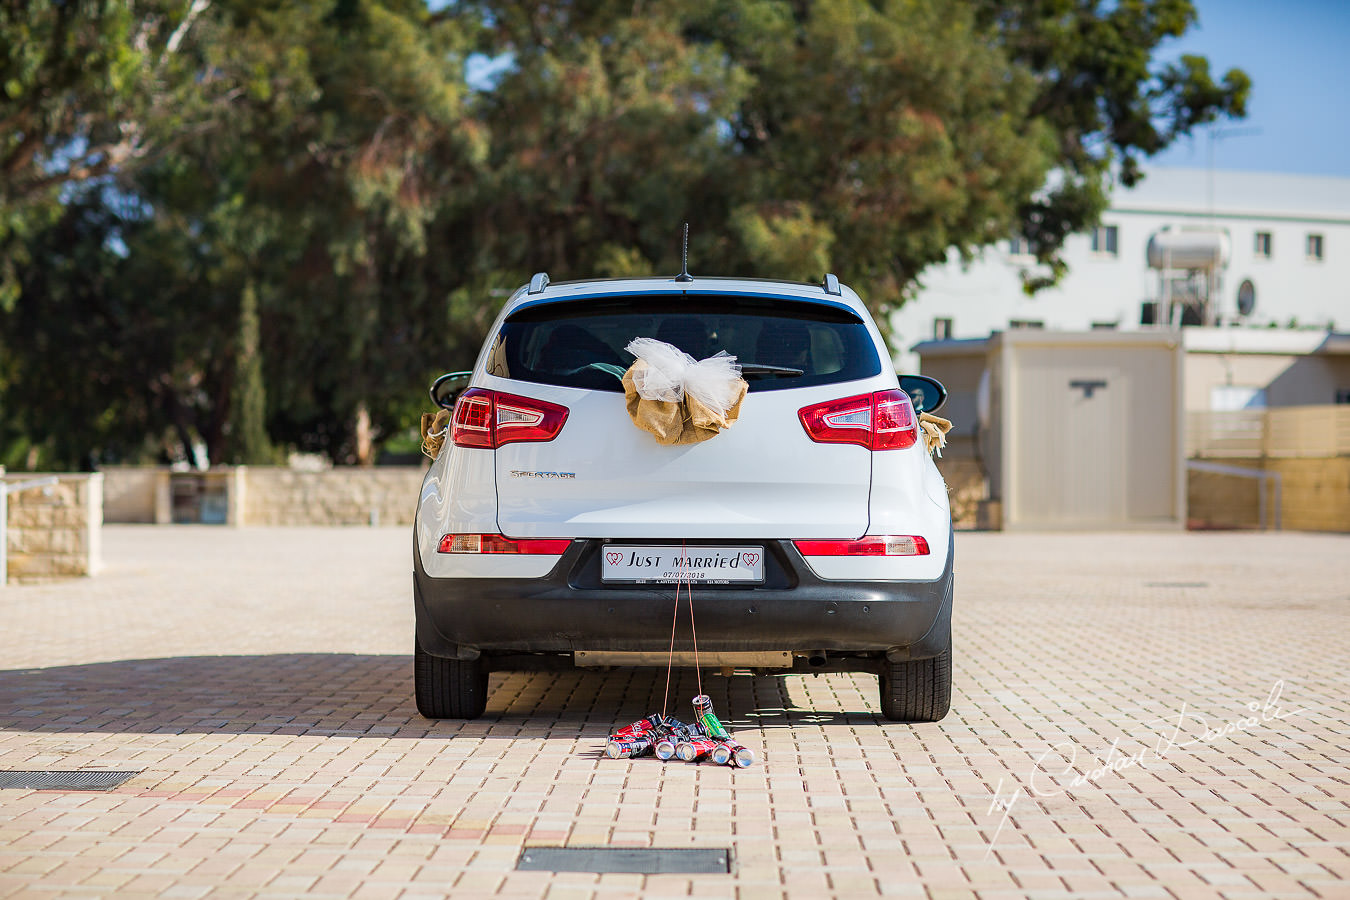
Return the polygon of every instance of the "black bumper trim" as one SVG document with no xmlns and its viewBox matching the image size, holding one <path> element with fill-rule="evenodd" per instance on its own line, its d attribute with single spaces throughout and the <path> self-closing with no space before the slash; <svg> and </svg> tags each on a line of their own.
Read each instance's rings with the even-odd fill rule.
<svg viewBox="0 0 1350 900">
<path fill-rule="evenodd" d="M 440 579 L 427 576 L 414 549 L 414 592 L 418 642 L 431 655 L 464 659 L 483 657 L 490 668 L 494 657 L 520 660 L 522 654 L 559 654 L 587 650 L 667 651 L 677 591 L 673 585 L 599 585 L 598 557 L 603 541 L 574 541 L 550 574 L 542 578 Z M 825 650 L 833 657 L 878 657 L 889 652 L 892 658 L 921 659 L 937 656 L 949 646 L 954 546 L 950 539 L 943 574 L 934 581 L 825 581 L 815 576 L 790 541 L 766 541 L 766 584 L 753 586 L 696 586 L 691 590 L 700 651 Z M 693 650 L 686 590 L 681 587 L 676 650 Z"/>
</svg>

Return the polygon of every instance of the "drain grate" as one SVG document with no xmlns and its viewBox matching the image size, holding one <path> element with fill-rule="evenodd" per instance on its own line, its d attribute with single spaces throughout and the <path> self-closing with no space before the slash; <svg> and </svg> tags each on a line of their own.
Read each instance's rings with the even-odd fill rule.
<svg viewBox="0 0 1350 900">
<path fill-rule="evenodd" d="M 22 771 L 0 770 L 0 789 L 63 790 L 108 790 L 118 786 L 132 777 L 140 774 L 140 770 L 97 771 L 93 770 L 53 771 Z"/>
<path fill-rule="evenodd" d="M 527 847 L 522 852 L 517 864 L 517 870 L 566 872 L 668 874 L 730 873 L 732 854 L 730 849 L 672 848 L 552 847 Z"/>
</svg>

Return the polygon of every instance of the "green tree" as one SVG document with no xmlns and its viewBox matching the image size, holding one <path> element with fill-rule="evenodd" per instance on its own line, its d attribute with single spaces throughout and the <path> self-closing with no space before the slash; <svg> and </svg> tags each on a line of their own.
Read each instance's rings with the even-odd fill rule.
<svg viewBox="0 0 1350 900">
<path fill-rule="evenodd" d="M 31 462 L 50 468 L 81 468 L 94 456 L 110 461 L 155 458 L 192 460 L 210 401 L 207 392 L 218 377 L 209 361 L 227 359 L 219 330 L 208 325 L 215 303 L 199 281 L 203 260 L 186 233 L 162 226 L 140 203 L 119 195 L 95 192 L 71 198 L 57 221 L 34 232 L 28 245 L 39 263 L 19 267 L 20 290 L 10 310 L 0 313 L 0 330 L 8 345 L 0 380 L 0 463 L 19 468 Z"/>
<path fill-rule="evenodd" d="M 464 110 L 462 24 L 453 19 L 435 20 L 416 2 L 349 2 L 330 7 L 241 1 L 217 7 L 217 16 L 203 23 L 203 67 L 235 97 L 213 131 L 185 142 L 179 153 L 143 174 L 140 190 L 157 209 L 178 215 L 215 253 L 218 282 L 237 289 L 237 322 L 247 322 L 245 285 L 255 286 L 260 339 L 248 365 L 260 369 L 264 387 L 256 390 L 232 375 L 226 376 L 207 432 L 213 460 L 228 452 L 222 435 L 248 427 L 230 417 L 252 407 L 233 392 L 266 393 L 267 428 L 272 440 L 347 461 L 372 462 L 376 442 L 413 418 L 415 385 L 427 379 L 450 291 L 428 277 L 446 250 L 428 244 L 428 226 L 445 206 L 456 204 L 483 150 L 480 131 Z"/>
<path fill-rule="evenodd" d="M 1054 138 L 1057 179 L 1046 189 L 1018 199 L 1020 229 L 1051 274 L 1027 280 L 1029 291 L 1053 283 L 1066 271 L 1060 253 L 1065 237 L 1095 226 L 1107 203 L 1110 187 L 1117 180 L 1127 188 L 1141 179 L 1140 163 L 1198 127 L 1223 118 L 1245 117 L 1251 81 L 1241 69 L 1231 69 L 1215 82 L 1205 58 L 1186 54 L 1177 62 L 1159 66 L 1153 59 L 1166 40 L 1182 36 L 1198 19 L 1191 0 L 1132 0 L 1123 3 L 1100 0 L 977 0 L 978 21 L 993 30 L 1012 63 L 1032 73 L 1038 86 L 1029 116 L 1047 125 Z"/>
<path fill-rule="evenodd" d="M 18 273 L 36 295 L 4 317 L 6 417 L 38 437 L 53 431 L 33 376 L 44 369 L 33 333 L 73 338 L 59 314 L 76 315 L 74 307 L 53 305 L 50 295 L 64 292 L 92 305 L 114 294 L 137 304 L 173 353 L 148 354 L 180 445 L 207 444 L 211 460 L 255 458 L 268 439 L 368 462 L 374 445 L 357 446 L 361 422 L 377 438 L 414 418 L 416 383 L 429 381 L 456 281 L 428 275 L 460 268 L 427 242 L 426 227 L 470 179 L 483 139 L 463 109 L 462 22 L 433 20 L 423 4 L 409 0 L 322 5 L 220 0 L 202 10 L 180 55 L 204 96 L 195 127 L 176 135 L 172 147 L 114 171 L 117 187 L 97 178 L 50 209 L 62 223 L 78 203 L 100 226 L 64 232 L 69 248 L 40 220 L 22 244 L 31 254 Z M 118 322 L 105 322 L 64 346 L 107 360 L 122 337 Z M 52 266 L 52 253 L 81 253 L 120 275 L 91 288 L 76 267 Z M 85 445 L 117 455 L 134 451 L 112 433 L 92 428 L 81 435 Z M 125 419 L 153 434 L 165 424 L 157 412 Z M 160 284 L 140 281 L 142 267 L 151 260 L 165 264 Z M 113 208 L 124 200 L 144 215 L 144 221 L 122 220 Z M 179 254 L 168 261 L 149 236 L 156 235 Z M 112 366 L 116 377 L 130 374 L 125 360 Z M 49 456 L 69 460 L 69 452 L 53 445 Z M 133 284 L 145 291 L 140 300 L 121 287 Z M 257 428 L 264 395 L 266 436 Z M 191 348 L 178 335 L 200 335 Z"/>
<path fill-rule="evenodd" d="M 1200 57 L 1157 66 L 1159 50 L 1196 21 L 1188 0 L 689 0 L 540 4 L 508 0 L 449 3 L 432 14 L 421 0 L 36 0 L 0 7 L 0 452 L 10 464 L 35 448 L 46 464 L 78 464 L 90 448 L 111 459 L 151 454 L 191 459 L 203 443 L 212 461 L 267 459 L 269 445 L 322 452 L 339 461 L 370 462 L 381 441 L 414 423 L 435 373 L 468 365 L 503 297 L 538 268 L 560 278 L 676 271 L 680 222 L 692 222 L 692 271 L 812 279 L 832 270 L 858 286 L 879 313 L 904 300 L 928 266 L 1021 231 L 1057 278 L 1063 239 L 1096 223 L 1113 179 L 1133 184 L 1141 160 L 1205 123 L 1242 114 L 1249 82 L 1236 70 L 1216 81 Z M 495 79 L 470 90 L 463 69 L 473 51 L 502 62 Z"/>
<path fill-rule="evenodd" d="M 55 204 L 61 188 L 116 173 L 123 173 L 166 147 L 185 126 L 203 93 L 192 84 L 191 72 L 180 57 L 194 24 L 210 0 L 60 0 L 29 0 L 22 3 L 0 3 L 0 302 L 13 302 L 15 291 L 14 266 L 28 258 L 23 241 L 35 217 L 48 223 L 60 213 Z"/>
<path fill-rule="evenodd" d="M 535 270 L 548 269 L 553 279 L 673 271 L 678 265 L 677 227 L 685 220 L 693 221 L 694 261 L 708 272 L 715 263 L 706 249 L 718 239 L 733 204 L 734 164 L 725 125 L 750 86 L 745 72 L 715 43 L 685 39 L 695 11 L 687 1 L 655 4 L 609 3 L 583 4 L 482 3 L 468 13 L 492 23 L 483 46 L 489 54 L 513 61 L 495 85 L 476 99 L 491 141 L 490 163 L 464 219 L 451 223 L 456 239 L 470 242 L 477 276 L 514 287 Z"/>
<path fill-rule="evenodd" d="M 234 376 L 230 391 L 231 404 L 226 455 L 228 461 L 235 464 L 266 464 L 276 461 L 266 427 L 266 398 L 260 349 L 258 300 L 256 286 L 250 282 L 245 284 L 241 297 L 238 332 L 234 355 L 235 361 Z"/>
<path fill-rule="evenodd" d="M 710 25 L 732 57 L 752 76 L 754 85 L 731 119 L 739 185 L 746 186 L 730 224 L 742 259 L 740 267 L 759 274 L 781 258 L 820 261 L 858 287 L 880 312 L 902 299 L 926 266 L 944 259 L 951 248 L 966 256 L 1010 231 L 1017 203 L 1041 186 L 1053 161 L 1049 128 L 1029 114 L 1036 86 L 1030 74 L 1012 64 L 969 6 L 931 0 L 872 3 L 836 0 L 801 5 L 767 0 L 719 4 Z"/>
<path fill-rule="evenodd" d="M 575 274 L 609 274 L 671 267 L 679 221 L 691 220 L 695 270 L 817 279 L 827 267 L 860 287 L 880 312 L 905 299 L 927 267 L 955 252 L 965 258 L 1016 231 L 1030 236 L 1055 279 L 1064 270 L 1058 254 L 1066 236 L 1095 224 L 1116 171 L 1126 185 L 1138 176 L 1137 161 L 1215 117 L 1242 115 L 1247 79 L 1235 70 L 1217 85 L 1198 57 L 1156 69 L 1152 61 L 1161 43 L 1195 21 L 1187 0 L 1105 3 L 1094 0 L 877 0 L 817 0 L 679 0 L 654 7 L 615 3 L 544 6 L 505 1 L 478 3 L 473 12 L 492 24 L 485 50 L 509 61 L 506 73 L 481 97 L 494 148 L 475 251 L 481 273 L 500 266 L 519 278 L 535 267 Z"/>
</svg>

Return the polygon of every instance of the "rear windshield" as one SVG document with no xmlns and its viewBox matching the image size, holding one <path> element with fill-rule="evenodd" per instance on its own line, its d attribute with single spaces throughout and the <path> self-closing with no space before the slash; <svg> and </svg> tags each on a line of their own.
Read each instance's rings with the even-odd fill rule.
<svg viewBox="0 0 1350 900">
<path fill-rule="evenodd" d="M 542 304 L 520 310 L 506 319 L 493 347 L 488 374 L 529 382 L 622 392 L 621 377 L 635 358 L 624 349 L 635 337 L 649 337 L 672 344 L 699 360 L 724 351 L 736 356 L 751 391 L 775 390 L 857 380 L 881 373 L 881 362 L 863 320 L 844 307 L 758 296 L 627 295 Z"/>
</svg>

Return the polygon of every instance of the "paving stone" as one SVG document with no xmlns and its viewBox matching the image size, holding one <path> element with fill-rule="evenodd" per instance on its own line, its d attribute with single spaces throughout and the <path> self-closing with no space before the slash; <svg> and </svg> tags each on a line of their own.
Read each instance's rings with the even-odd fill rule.
<svg viewBox="0 0 1350 900">
<path fill-rule="evenodd" d="M 607 733 L 661 706 L 665 672 L 633 671 L 493 675 L 486 716 L 474 722 L 426 722 L 412 704 L 406 528 L 307 529 L 110 526 L 104 530 L 105 573 L 85 581 L 11 587 L 0 593 L 0 769 L 142 769 L 142 774 L 109 793 L 5 791 L 0 795 L 0 896 L 329 897 L 767 897 L 1350 897 L 1350 756 L 1343 737 L 1350 728 L 1350 536 L 1303 534 L 958 534 L 953 712 L 939 724 L 907 726 L 880 719 L 874 676 L 673 678 L 677 708 L 702 688 L 759 761 L 750 769 L 602 758 Z M 515 872 L 525 846 L 734 847 L 735 873 L 695 876 Z M 1182 581 L 1206 586 L 1172 591 L 1155 585 Z"/>
</svg>

